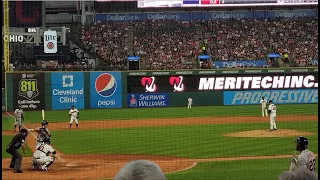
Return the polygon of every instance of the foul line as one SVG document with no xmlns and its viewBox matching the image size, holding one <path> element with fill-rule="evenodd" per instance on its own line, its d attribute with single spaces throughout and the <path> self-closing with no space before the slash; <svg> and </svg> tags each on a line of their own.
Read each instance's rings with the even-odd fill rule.
<svg viewBox="0 0 320 180">
<path fill-rule="evenodd" d="M 37 139 L 37 136 L 31 131 L 23 124 L 21 125 L 29 132 L 30 132 L 31 135 L 36 139 Z M 55 155 L 60 161 L 65 162 L 58 154 Z M 8 112 L 5 112 L 10 116 L 15 120 L 15 117 Z M 63 155 L 62 152 L 61 154 Z M 56 149 L 55 147 L 54 149 Z"/>
</svg>

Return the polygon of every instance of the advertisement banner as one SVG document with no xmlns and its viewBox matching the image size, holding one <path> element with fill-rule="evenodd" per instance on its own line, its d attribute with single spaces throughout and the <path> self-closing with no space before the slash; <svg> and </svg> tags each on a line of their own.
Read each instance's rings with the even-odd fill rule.
<svg viewBox="0 0 320 180">
<path fill-rule="evenodd" d="M 303 17 L 318 17 L 317 10 L 311 10 L 303 9 L 301 10 L 281 10 L 259 11 L 245 11 L 241 10 L 237 11 L 225 11 L 203 12 L 178 12 L 156 13 L 152 13 L 148 12 L 144 13 L 143 12 L 139 13 L 104 13 L 95 15 L 95 21 L 115 21 L 122 22 L 152 20 L 166 20 L 164 19 L 173 20 L 185 21 L 196 20 L 204 20 L 227 19 L 262 19 L 284 17 L 288 18 Z"/>
<path fill-rule="evenodd" d="M 135 108 L 152 107 L 167 107 L 168 105 L 168 94 L 166 93 L 153 93 L 151 94 L 147 93 L 143 93 L 141 94 L 127 94 L 127 107 L 131 108 Z"/>
<path fill-rule="evenodd" d="M 90 72 L 90 108 L 122 108 L 122 90 L 121 73 L 119 72 Z"/>
<path fill-rule="evenodd" d="M 269 90 L 292 89 L 303 89 L 318 88 L 318 73 L 297 73 L 265 74 L 259 74 L 252 70 L 251 69 L 251 74 L 241 74 L 209 75 L 177 75 L 155 76 L 127 76 L 127 93 L 162 93 L 171 92 L 175 93 L 188 92 L 206 92 L 229 91 L 236 90 L 240 91 L 245 90 Z"/>
<path fill-rule="evenodd" d="M 51 83 L 52 105 L 52 110 L 66 109 L 70 109 L 73 104 L 77 109 L 83 109 L 84 107 L 84 76 L 83 72 L 52 72 L 51 75 Z"/>
<path fill-rule="evenodd" d="M 318 15 L 316 10 L 269 10 L 271 11 L 267 11 L 267 17 L 270 18 L 277 18 L 281 17 L 288 18 L 293 18 L 310 17 L 317 17 Z"/>
<path fill-rule="evenodd" d="M 242 105 L 259 104 L 260 102 L 261 97 L 263 97 L 267 100 L 271 100 L 276 104 L 293 104 L 314 103 L 318 103 L 318 89 L 298 89 L 294 90 L 275 90 L 267 91 L 263 90 L 251 91 L 225 91 L 224 94 L 224 105 Z"/>
<path fill-rule="evenodd" d="M 47 53 L 57 53 L 57 46 L 58 48 L 57 39 L 57 32 L 55 31 L 48 30 L 50 31 L 44 31 L 44 52 Z"/>
<path fill-rule="evenodd" d="M 200 70 L 185 70 L 173 71 L 175 70 L 169 71 L 136 71 L 122 72 L 127 76 L 158 76 L 177 75 L 210 75 L 221 74 L 225 75 L 230 74 L 268 74 L 275 75 L 273 74 L 294 73 L 318 73 L 318 68 L 273 68 L 257 69 L 253 69 L 247 68 L 249 69 L 224 69 L 218 70 L 220 69 Z"/>
<path fill-rule="evenodd" d="M 244 60 L 224 61 L 220 61 L 218 60 L 213 62 L 213 68 L 229 68 L 242 67 L 246 67 L 259 68 L 264 67 L 267 63 L 267 61 L 265 60 Z"/>
<path fill-rule="evenodd" d="M 41 110 L 45 108 L 45 93 L 44 78 L 44 74 L 42 73 L 13 73 L 13 108 L 16 109 L 19 105 L 24 110 L 28 111 L 29 110 Z"/>
</svg>

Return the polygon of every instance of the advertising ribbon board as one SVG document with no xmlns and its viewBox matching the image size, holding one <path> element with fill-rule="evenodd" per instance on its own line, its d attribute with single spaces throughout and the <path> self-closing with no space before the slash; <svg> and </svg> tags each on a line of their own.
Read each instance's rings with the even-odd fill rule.
<svg viewBox="0 0 320 180">
<path fill-rule="evenodd" d="M 45 95 L 44 78 L 44 74 L 42 73 L 14 73 L 13 76 L 13 101 L 14 109 L 18 107 L 19 106 L 24 110 L 40 110 L 45 108 Z"/>
</svg>

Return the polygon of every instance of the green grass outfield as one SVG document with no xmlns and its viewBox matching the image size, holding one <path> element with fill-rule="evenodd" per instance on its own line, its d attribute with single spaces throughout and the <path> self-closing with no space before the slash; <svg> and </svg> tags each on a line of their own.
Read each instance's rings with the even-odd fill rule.
<svg viewBox="0 0 320 180">
<path fill-rule="evenodd" d="M 262 138 L 246 138 L 226 137 L 221 135 L 228 133 L 260 129 L 265 130 L 270 126 L 267 119 L 259 123 L 225 124 L 197 125 L 162 127 L 143 127 L 110 129 L 67 131 L 53 131 L 52 142 L 57 149 L 65 154 L 145 154 L 171 156 L 175 156 L 189 158 L 201 158 L 224 157 L 270 155 L 292 154 L 295 148 L 294 141 L 296 137 Z M 241 180 L 245 179 L 254 180 L 275 179 L 283 171 L 289 169 L 290 159 L 286 158 L 282 159 L 254 160 L 249 160 L 218 162 L 206 162 L 198 163 L 196 167 L 185 171 L 167 174 L 168 180 L 201 180 L 206 179 L 210 180 L 214 179 L 225 180 Z M 80 121 L 91 120 L 145 119 L 160 118 L 198 117 L 209 116 L 215 117 L 222 116 L 261 116 L 261 108 L 257 105 L 254 106 L 229 106 L 195 107 L 189 111 L 186 107 L 180 108 L 116 109 L 80 110 Z M 299 131 L 307 131 L 315 134 L 308 136 L 309 142 L 309 149 L 315 153 L 318 153 L 318 121 L 296 121 L 294 122 L 281 122 L 277 123 L 278 129 L 293 129 Z M 318 115 L 318 104 L 299 104 L 297 105 L 277 105 L 278 115 Z M 45 116 L 49 123 L 58 122 L 68 122 L 68 110 L 61 111 L 46 111 Z M 41 112 L 25 112 L 25 123 L 41 123 Z M 11 130 L 13 127 L 13 121 L 11 117 L 4 117 L 2 122 L 3 130 Z"/>
</svg>

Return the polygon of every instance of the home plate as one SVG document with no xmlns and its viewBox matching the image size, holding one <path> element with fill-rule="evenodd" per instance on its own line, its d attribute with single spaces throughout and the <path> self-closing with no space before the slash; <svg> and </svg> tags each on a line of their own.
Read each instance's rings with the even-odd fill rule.
<svg viewBox="0 0 320 180">
<path fill-rule="evenodd" d="M 75 162 L 71 163 L 70 163 L 65 166 L 69 167 L 75 167 L 80 166 Z"/>
</svg>

